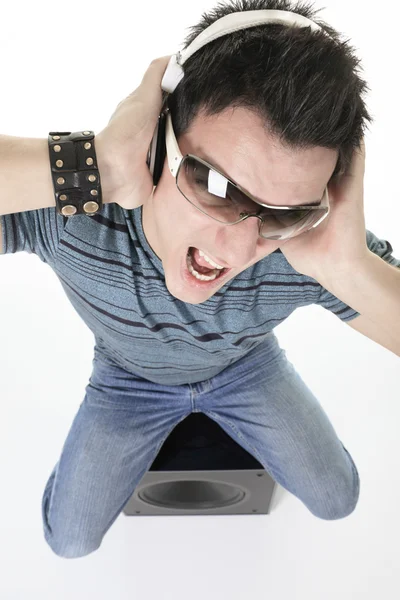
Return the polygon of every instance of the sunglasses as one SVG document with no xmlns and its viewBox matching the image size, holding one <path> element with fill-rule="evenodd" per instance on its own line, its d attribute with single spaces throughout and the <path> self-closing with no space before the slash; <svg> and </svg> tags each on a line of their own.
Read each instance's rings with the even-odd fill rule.
<svg viewBox="0 0 400 600">
<path fill-rule="evenodd" d="M 166 140 L 167 156 L 169 168 L 176 181 L 177 188 L 187 201 L 204 214 L 221 223 L 228 225 L 234 225 L 250 217 L 255 217 L 260 220 L 259 229 L 259 235 L 266 239 L 276 240 L 293 238 L 320 224 L 330 213 L 328 189 L 326 186 L 322 199 L 310 205 L 282 206 L 268 205 L 257 200 L 232 180 L 206 161 L 192 154 L 182 155 L 179 149 L 175 134 L 173 130 L 171 115 L 167 108 L 166 125 Z"/>
</svg>

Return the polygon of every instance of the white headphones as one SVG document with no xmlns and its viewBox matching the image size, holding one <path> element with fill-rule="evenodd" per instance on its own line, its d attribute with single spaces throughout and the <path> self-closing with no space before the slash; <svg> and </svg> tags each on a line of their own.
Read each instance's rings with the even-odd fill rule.
<svg viewBox="0 0 400 600">
<path fill-rule="evenodd" d="M 184 76 L 183 65 L 189 57 L 206 44 L 220 37 L 239 30 L 273 22 L 291 25 L 298 27 L 309 27 L 314 31 L 324 31 L 320 26 L 302 15 L 286 11 L 274 10 L 257 10 L 232 13 L 219 19 L 200 33 L 184 51 L 179 51 L 171 57 L 160 85 L 165 92 L 173 93 L 179 83 Z M 166 114 L 163 109 L 159 115 L 158 122 L 147 155 L 147 162 L 150 172 L 153 176 L 153 186 L 157 185 L 162 172 L 165 156 L 165 136 Z"/>
<path fill-rule="evenodd" d="M 162 89 L 171 94 L 184 76 L 184 72 L 182 66 L 189 57 L 206 44 L 220 37 L 235 31 L 260 25 L 260 24 L 273 22 L 294 25 L 298 27 L 310 27 L 313 31 L 324 30 L 317 24 L 305 17 L 292 12 L 276 10 L 259 10 L 255 11 L 250 11 L 238 12 L 227 15 L 218 20 L 201 32 L 183 52 L 179 51 L 171 57 L 163 77 L 161 85 Z"/>
</svg>

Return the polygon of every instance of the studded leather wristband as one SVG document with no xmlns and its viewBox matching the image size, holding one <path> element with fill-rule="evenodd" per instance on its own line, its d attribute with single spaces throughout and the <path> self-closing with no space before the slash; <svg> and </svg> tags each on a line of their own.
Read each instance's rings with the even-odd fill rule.
<svg viewBox="0 0 400 600">
<path fill-rule="evenodd" d="M 100 211 L 103 207 L 100 174 L 98 169 L 94 141 L 94 131 L 84 131 L 82 132 L 49 132 L 48 137 L 48 142 L 51 170 L 57 210 L 59 214 L 68 217 L 78 214 L 92 216 Z"/>
</svg>

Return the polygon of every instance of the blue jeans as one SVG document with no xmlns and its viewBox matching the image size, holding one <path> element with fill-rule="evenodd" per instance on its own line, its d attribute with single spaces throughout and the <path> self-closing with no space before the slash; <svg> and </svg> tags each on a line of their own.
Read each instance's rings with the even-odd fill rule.
<svg viewBox="0 0 400 600">
<path fill-rule="evenodd" d="M 193 412 L 201 412 L 217 422 L 227 434 L 257 459 L 276 482 L 294 495 L 317 517 L 330 520 L 344 518 L 354 510 L 358 500 L 360 483 L 357 469 L 350 455 L 339 439 L 324 410 L 297 373 L 272 332 L 262 343 L 243 358 L 211 379 L 192 384 L 173 386 L 157 384 L 131 374 L 96 357 L 93 361 L 93 370 L 84 398 L 75 417 L 58 461 L 47 482 L 42 501 L 42 511 L 45 539 L 55 553 L 66 558 L 82 557 L 98 549 L 104 536 L 117 518 L 133 493 L 135 488 L 151 466 L 165 441 L 177 424 Z"/>
</svg>

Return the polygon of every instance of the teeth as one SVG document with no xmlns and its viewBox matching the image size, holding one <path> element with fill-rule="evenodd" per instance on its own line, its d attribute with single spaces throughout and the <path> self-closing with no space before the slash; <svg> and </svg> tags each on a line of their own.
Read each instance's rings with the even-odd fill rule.
<svg viewBox="0 0 400 600">
<path fill-rule="evenodd" d="M 193 276 L 200 280 L 205 281 L 210 281 L 215 279 L 219 273 L 214 273 L 213 275 L 209 276 L 204 275 L 199 273 L 193 268 L 190 254 L 188 252 L 187 257 L 187 263 L 188 269 Z"/>
<path fill-rule="evenodd" d="M 199 253 L 211 266 L 220 270 L 224 268 L 224 267 L 217 264 L 210 259 L 203 251 L 199 250 Z"/>
</svg>

